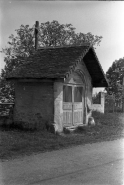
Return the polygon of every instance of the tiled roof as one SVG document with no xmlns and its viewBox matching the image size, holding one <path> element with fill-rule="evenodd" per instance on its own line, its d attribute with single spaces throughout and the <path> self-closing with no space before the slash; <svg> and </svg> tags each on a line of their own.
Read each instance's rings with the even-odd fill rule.
<svg viewBox="0 0 124 185">
<path fill-rule="evenodd" d="M 70 67 L 74 66 L 77 60 L 83 55 L 86 56 L 90 49 L 93 53 L 93 49 L 89 45 L 85 45 L 83 46 L 73 46 L 50 48 L 46 48 L 38 49 L 33 55 L 26 59 L 27 60 L 25 64 L 24 64 L 14 71 L 6 78 L 11 79 L 15 79 L 20 78 L 18 79 L 27 78 L 64 78 L 66 74 L 70 69 Z M 89 58 L 91 56 L 96 64 L 97 68 L 97 72 L 100 73 L 101 77 L 101 79 L 105 77 L 97 58 L 96 55 L 90 52 Z M 94 65 L 92 60 L 92 63 L 89 63 L 84 61 L 87 68 L 92 78 L 93 78 L 92 65 Z M 99 80 L 95 79 L 93 79 L 97 81 Z M 87 59 L 85 56 L 86 59 L 87 61 Z M 87 65 L 88 63 L 88 67 Z"/>
</svg>

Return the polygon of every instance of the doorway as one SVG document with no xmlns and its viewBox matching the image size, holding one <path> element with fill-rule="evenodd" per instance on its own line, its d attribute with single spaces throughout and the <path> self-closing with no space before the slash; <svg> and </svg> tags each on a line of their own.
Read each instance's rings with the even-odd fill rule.
<svg viewBox="0 0 124 185">
<path fill-rule="evenodd" d="M 84 110 L 84 87 L 81 85 L 65 84 L 63 87 L 63 125 L 66 126 L 74 126 L 78 125 L 83 124 Z"/>
</svg>

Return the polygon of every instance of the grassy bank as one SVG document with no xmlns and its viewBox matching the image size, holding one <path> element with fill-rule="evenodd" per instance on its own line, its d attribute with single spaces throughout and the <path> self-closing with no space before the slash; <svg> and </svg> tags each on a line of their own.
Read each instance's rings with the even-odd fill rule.
<svg viewBox="0 0 124 185">
<path fill-rule="evenodd" d="M 62 136 L 56 135 L 46 132 L 47 131 L 42 132 L 34 131 L 36 132 L 27 131 L 11 128 L 7 128 L 1 127 L 0 130 L 0 159 L 4 160 L 9 159 L 7 160 L 12 159 L 17 157 L 26 155 L 30 155 L 33 153 L 37 153 L 55 150 L 73 146 L 76 145 L 82 145 L 88 143 L 98 142 L 112 140 L 123 137 L 124 135 L 124 115 L 121 113 L 109 113 L 104 115 L 93 112 L 93 117 L 95 118 L 96 126 L 89 126 L 82 129 L 72 134 L 66 134 Z"/>
</svg>

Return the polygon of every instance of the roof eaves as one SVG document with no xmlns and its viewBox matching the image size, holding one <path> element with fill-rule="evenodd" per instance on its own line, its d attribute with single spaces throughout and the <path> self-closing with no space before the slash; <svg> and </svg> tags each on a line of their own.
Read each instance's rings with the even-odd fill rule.
<svg viewBox="0 0 124 185">
<path fill-rule="evenodd" d="M 70 74 L 74 71 L 76 66 L 77 66 L 80 61 L 81 63 L 81 61 L 83 58 L 87 53 L 92 46 L 89 44 L 85 45 L 82 46 L 89 46 L 86 50 L 85 48 L 85 51 L 81 52 L 83 53 L 77 58 L 79 59 L 76 59 L 75 64 L 70 66 L 69 69 L 69 70 L 67 73 L 66 71 L 65 78 L 68 78 Z M 83 45 L 79 45 L 81 46 Z"/>
</svg>

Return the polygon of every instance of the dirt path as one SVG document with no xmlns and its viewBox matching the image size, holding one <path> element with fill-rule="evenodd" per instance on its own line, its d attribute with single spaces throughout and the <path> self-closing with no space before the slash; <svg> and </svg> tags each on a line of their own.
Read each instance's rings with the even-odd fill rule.
<svg viewBox="0 0 124 185">
<path fill-rule="evenodd" d="M 90 184 L 94 185 L 99 184 L 113 184 L 111 185 L 118 184 L 122 184 L 123 180 L 124 170 L 123 172 L 124 146 L 124 139 L 120 139 L 122 140 L 117 140 L 113 141 L 97 143 L 84 145 L 57 151 L 43 153 L 41 154 L 29 156 L 20 159 L 16 159 L 11 161 L 1 162 L 0 165 L 0 185 L 35 185 L 46 184 L 44 185 L 53 184 L 64 184 L 62 185 L 69 184 L 85 184 L 89 185 Z"/>
</svg>

